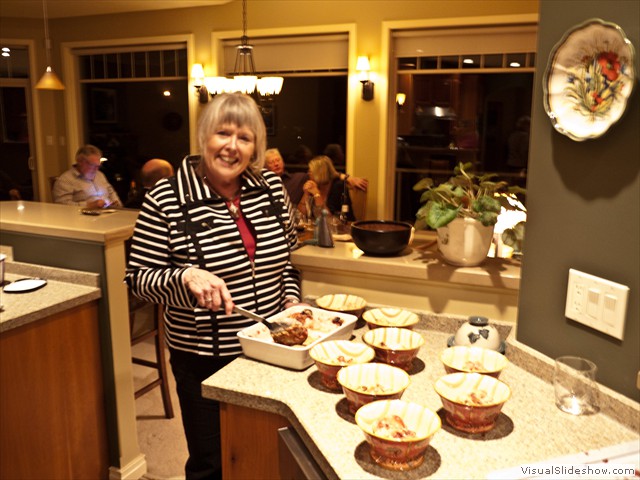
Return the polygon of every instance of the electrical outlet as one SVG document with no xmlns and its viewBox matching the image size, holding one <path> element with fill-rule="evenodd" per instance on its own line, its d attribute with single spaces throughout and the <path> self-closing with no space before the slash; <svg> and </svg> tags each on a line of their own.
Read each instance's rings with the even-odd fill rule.
<svg viewBox="0 0 640 480">
<path fill-rule="evenodd" d="M 621 340 L 623 339 L 624 329 L 628 298 L 629 287 L 570 268 L 565 311 L 566 317 Z"/>
</svg>

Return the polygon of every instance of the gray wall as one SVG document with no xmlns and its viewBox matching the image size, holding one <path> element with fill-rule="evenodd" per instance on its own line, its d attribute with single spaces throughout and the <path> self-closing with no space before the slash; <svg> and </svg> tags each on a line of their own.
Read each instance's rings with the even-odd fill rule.
<svg viewBox="0 0 640 480">
<path fill-rule="evenodd" d="M 584 356 L 595 362 L 599 369 L 598 378 L 602 383 L 635 400 L 640 400 L 635 378 L 640 367 L 639 341 L 640 241 L 640 189 L 639 180 L 640 158 L 640 89 L 637 80 L 625 113 L 619 122 L 598 139 L 576 142 L 554 130 L 543 108 L 542 79 L 551 50 L 568 29 L 591 18 L 599 18 L 619 25 L 636 49 L 635 65 L 636 77 L 639 71 L 638 65 L 640 2 L 624 0 L 597 1 L 541 0 L 528 183 L 528 217 L 522 281 L 520 291 L 517 339 L 551 357 L 567 354 Z M 590 329 L 568 319 L 564 315 L 569 267 L 629 286 L 630 292 L 623 342 Z"/>
</svg>

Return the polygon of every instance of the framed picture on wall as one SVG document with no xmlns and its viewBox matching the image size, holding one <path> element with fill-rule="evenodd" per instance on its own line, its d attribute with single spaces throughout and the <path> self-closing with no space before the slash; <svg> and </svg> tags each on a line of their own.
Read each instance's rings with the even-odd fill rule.
<svg viewBox="0 0 640 480">
<path fill-rule="evenodd" d="M 93 123 L 117 123 L 117 93 L 115 89 L 99 88 L 94 88 L 91 92 L 91 116 Z"/>
<path fill-rule="evenodd" d="M 269 106 L 262 106 L 261 110 L 266 129 L 267 136 L 276 136 L 276 108 L 273 104 Z"/>
</svg>

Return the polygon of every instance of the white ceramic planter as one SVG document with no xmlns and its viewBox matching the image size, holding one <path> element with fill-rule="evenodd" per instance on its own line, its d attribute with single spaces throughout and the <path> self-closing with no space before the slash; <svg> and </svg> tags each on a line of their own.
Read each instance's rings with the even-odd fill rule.
<svg viewBox="0 0 640 480">
<path fill-rule="evenodd" d="M 493 236 L 494 226 L 485 226 L 479 221 L 469 218 L 456 218 L 446 226 L 437 229 L 437 239 L 438 247 L 447 262 L 457 266 L 476 266 L 482 263 L 488 254 Z"/>
</svg>

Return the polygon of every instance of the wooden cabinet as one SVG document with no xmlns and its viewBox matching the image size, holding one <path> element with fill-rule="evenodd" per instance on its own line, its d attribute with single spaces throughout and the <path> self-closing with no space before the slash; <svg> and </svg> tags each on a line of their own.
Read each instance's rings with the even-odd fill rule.
<svg viewBox="0 0 640 480">
<path fill-rule="evenodd" d="M 98 331 L 98 303 L 94 301 L 8 331 L 0 335 L 0 467 L 0 479 L 83 479 L 92 480 L 108 478 L 108 453 L 100 345 Z"/>
<path fill-rule="evenodd" d="M 290 480 L 306 478 L 289 451 L 279 440 L 278 429 L 284 427 L 290 426 L 289 422 L 282 416 L 272 413 L 226 403 L 221 403 L 220 411 L 223 471 L 224 478 L 230 480 L 234 479 L 271 480 L 279 479 L 284 480 Z"/>
<path fill-rule="evenodd" d="M 414 84 L 414 97 L 416 103 L 424 105 L 446 107 L 451 106 L 456 107 L 458 98 L 459 81 L 457 75 L 415 75 L 413 80 Z"/>
</svg>

